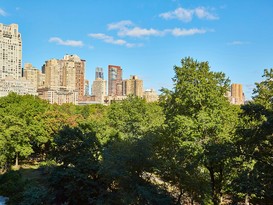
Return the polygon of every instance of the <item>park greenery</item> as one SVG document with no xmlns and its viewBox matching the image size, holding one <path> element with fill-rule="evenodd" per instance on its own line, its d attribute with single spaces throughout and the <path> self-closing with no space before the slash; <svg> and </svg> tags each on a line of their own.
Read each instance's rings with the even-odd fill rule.
<svg viewBox="0 0 273 205">
<path fill-rule="evenodd" d="M 34 96 L 27 95 L 23 96 L 12 93 L 0 99 L 0 195 L 9 197 L 8 204 L 36 205 L 41 204 L 62 204 L 131 205 L 202 204 L 272 204 L 273 196 L 273 69 L 265 69 L 263 76 L 263 81 L 256 84 L 253 94 L 253 100 L 241 106 L 230 104 L 225 94 L 230 88 L 230 82 L 224 73 L 211 71 L 208 62 L 199 62 L 191 58 L 183 58 L 180 66 L 174 66 L 173 89 L 162 88 L 159 103 L 149 103 L 138 97 L 130 96 L 121 102 L 113 102 L 110 106 L 96 105 L 79 106 L 71 104 L 53 105 Z"/>
</svg>

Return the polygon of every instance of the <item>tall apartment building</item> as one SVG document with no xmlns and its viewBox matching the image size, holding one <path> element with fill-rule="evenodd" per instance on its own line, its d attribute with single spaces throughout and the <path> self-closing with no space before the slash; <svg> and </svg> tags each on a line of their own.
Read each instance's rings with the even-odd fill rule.
<svg viewBox="0 0 273 205">
<path fill-rule="evenodd" d="M 81 60 L 77 55 L 65 55 L 63 59 L 60 60 L 56 59 L 51 59 L 47 61 L 43 67 L 43 71 L 45 72 L 45 88 L 39 90 L 39 96 L 44 99 L 47 99 L 49 102 L 54 103 L 62 104 L 63 103 L 72 103 L 77 104 L 78 100 L 83 98 L 85 95 L 85 60 Z"/>
<path fill-rule="evenodd" d="M 104 79 L 103 68 L 98 67 L 96 68 L 95 79 L 101 78 L 102 79 Z"/>
<path fill-rule="evenodd" d="M 30 94 L 33 95 L 37 95 L 37 87 L 35 86 L 29 81 L 22 77 L 22 42 L 21 35 L 18 30 L 18 25 L 16 24 L 5 25 L 0 23 L 0 96 L 7 96 L 10 92 L 14 92 L 20 95 Z"/>
<path fill-rule="evenodd" d="M 38 69 L 32 66 L 33 65 L 29 63 L 25 63 L 23 71 L 23 77 L 24 77 L 31 82 L 36 89 L 40 88 L 38 87 L 43 87 L 45 83 L 45 74 L 44 74 Z"/>
<path fill-rule="evenodd" d="M 108 67 L 108 95 L 111 96 L 121 96 L 122 94 L 122 70 L 120 66 L 110 65 Z"/>
<path fill-rule="evenodd" d="M 104 80 L 101 78 L 97 78 L 97 79 L 93 81 L 92 90 L 92 95 L 95 96 L 95 101 L 102 103 L 104 103 L 104 98 L 106 95 L 106 90 L 107 84 L 106 80 Z"/>
<path fill-rule="evenodd" d="M 134 75 L 130 76 L 130 78 L 131 79 L 123 80 L 123 86 L 122 84 L 123 91 L 123 95 L 132 95 L 142 97 L 143 95 L 143 81 L 139 79 L 138 78 L 137 76 Z"/>
<path fill-rule="evenodd" d="M 18 30 L 18 25 L 16 24 L 5 25 L 1 23 L 0 24 L 0 78 L 5 78 L 9 76 L 15 79 L 18 79 L 22 77 L 22 42 L 21 35 Z"/>
<path fill-rule="evenodd" d="M 230 97 L 231 103 L 239 105 L 244 104 L 245 99 L 244 96 L 243 90 L 242 88 L 242 84 L 232 84 L 231 87 L 231 95 Z"/>
<path fill-rule="evenodd" d="M 81 59 L 76 55 L 65 55 L 64 58 L 65 61 L 68 61 L 74 63 L 75 73 L 75 84 L 77 91 L 78 89 L 79 97 L 81 97 L 85 95 L 85 67 L 86 61 Z"/>
</svg>

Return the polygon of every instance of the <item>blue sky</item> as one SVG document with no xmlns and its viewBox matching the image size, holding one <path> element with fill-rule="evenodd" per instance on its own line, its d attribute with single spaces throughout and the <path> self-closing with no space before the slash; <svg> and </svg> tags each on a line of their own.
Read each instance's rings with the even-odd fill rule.
<svg viewBox="0 0 273 205">
<path fill-rule="evenodd" d="M 182 58 L 190 56 L 199 61 L 208 61 L 213 71 L 222 71 L 229 77 L 232 83 L 242 83 L 245 94 L 250 99 L 255 82 L 261 81 L 264 68 L 273 68 L 273 0 L 219 0 L 215 1 L 211 0 L 111 0 L 48 0 L 44 1 L 32 0 L 0 0 L 0 22 L 6 24 L 17 23 L 23 40 L 23 63 L 32 63 L 35 67 L 40 68 L 46 60 L 53 58 L 61 59 L 65 54 L 76 54 L 86 61 L 86 78 L 92 82 L 95 75 L 95 68 L 99 66 L 104 68 L 105 78 L 107 74 L 107 68 L 108 64 L 119 65 L 123 68 L 123 78 L 127 79 L 131 75 L 137 75 L 144 80 L 144 87 L 158 90 L 162 87 L 172 88 L 173 66 L 179 65 Z"/>
</svg>

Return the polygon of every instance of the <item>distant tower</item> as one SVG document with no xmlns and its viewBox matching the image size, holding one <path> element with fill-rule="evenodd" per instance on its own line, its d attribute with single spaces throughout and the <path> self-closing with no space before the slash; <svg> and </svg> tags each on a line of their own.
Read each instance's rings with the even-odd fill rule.
<svg viewBox="0 0 273 205">
<path fill-rule="evenodd" d="M 92 95 L 95 96 L 95 100 L 98 102 L 102 103 L 104 102 L 104 98 L 106 95 L 106 88 L 107 84 L 106 80 L 100 79 L 102 78 L 97 78 L 97 79 L 93 81 L 92 90 Z"/>
<path fill-rule="evenodd" d="M 137 76 L 133 75 L 131 75 L 130 78 L 131 79 L 123 80 L 123 95 L 130 95 L 130 94 L 141 97 L 143 96 L 143 81 L 139 79 L 138 78 Z"/>
<path fill-rule="evenodd" d="M 85 94 L 85 60 L 80 59 L 79 56 L 75 55 L 65 55 L 63 59 L 65 61 L 74 63 L 75 72 L 75 76 L 76 88 L 77 89 L 79 94 L 79 98 L 83 97 Z"/>
<path fill-rule="evenodd" d="M 0 24 L 0 76 L 0 80 L 9 76 L 13 78 L 14 79 L 18 79 L 22 77 L 22 44 L 21 35 L 18 31 L 18 25 L 16 24 L 5 25 L 1 23 Z"/>
<path fill-rule="evenodd" d="M 89 80 L 85 80 L 85 96 L 89 96 Z"/>
<path fill-rule="evenodd" d="M 102 79 L 104 79 L 103 70 L 103 68 L 98 67 L 96 68 L 95 79 L 101 78 Z"/>
<path fill-rule="evenodd" d="M 244 96 L 242 86 L 242 84 L 232 84 L 231 87 L 231 103 L 239 105 L 244 104 Z"/>
<path fill-rule="evenodd" d="M 108 95 L 111 96 L 121 96 L 122 94 L 122 70 L 120 66 L 110 65 L 108 67 Z"/>
</svg>

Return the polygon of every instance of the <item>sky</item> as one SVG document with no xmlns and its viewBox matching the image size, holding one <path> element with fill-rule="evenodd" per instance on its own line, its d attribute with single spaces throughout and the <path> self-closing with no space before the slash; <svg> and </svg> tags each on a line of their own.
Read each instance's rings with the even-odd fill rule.
<svg viewBox="0 0 273 205">
<path fill-rule="evenodd" d="M 15 23 L 19 25 L 19 31 L 22 35 L 23 49 L 23 63 L 29 63 L 40 69 L 46 61 L 53 58 L 60 59 L 67 54 L 75 54 L 86 61 L 86 78 L 92 83 L 95 77 L 95 67 L 103 67 L 106 79 L 108 65 L 120 65 L 123 70 L 123 79 L 128 79 L 132 75 L 136 75 L 144 81 L 144 89 L 152 88 L 158 91 L 163 87 L 173 89 L 174 66 L 181 66 L 181 58 L 190 57 L 198 61 L 208 61 L 212 71 L 224 72 L 231 82 L 243 84 L 243 89 L 247 99 L 251 99 L 255 82 L 261 82 L 264 69 L 273 68 L 273 1 L 269 0 L 150 0 L 50 0 L 43 1 L 35 0 L 0 0 L 0 23 L 7 24 Z"/>
</svg>

